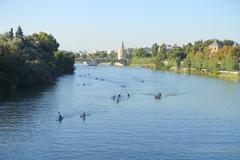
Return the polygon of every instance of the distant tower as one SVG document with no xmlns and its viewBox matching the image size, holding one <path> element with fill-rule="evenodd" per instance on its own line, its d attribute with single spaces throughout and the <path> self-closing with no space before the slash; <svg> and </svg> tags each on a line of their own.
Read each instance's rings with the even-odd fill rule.
<svg viewBox="0 0 240 160">
<path fill-rule="evenodd" d="M 125 60 L 126 58 L 126 52 L 124 47 L 124 43 L 122 40 L 122 45 L 120 49 L 118 51 L 118 60 Z"/>
<path fill-rule="evenodd" d="M 122 49 L 124 50 L 125 49 L 124 46 L 124 42 L 122 40 Z"/>
</svg>

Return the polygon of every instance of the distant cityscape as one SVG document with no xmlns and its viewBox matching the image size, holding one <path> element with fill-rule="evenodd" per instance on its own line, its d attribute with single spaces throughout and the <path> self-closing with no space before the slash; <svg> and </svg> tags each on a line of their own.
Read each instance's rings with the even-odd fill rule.
<svg viewBox="0 0 240 160">
<path fill-rule="evenodd" d="M 144 53 L 152 55 L 152 47 L 144 46 L 132 48 L 130 47 L 125 47 L 124 41 L 122 41 L 121 46 L 118 50 L 90 50 L 78 51 L 80 52 L 75 54 L 79 54 L 80 57 L 84 56 L 91 57 L 95 57 L 100 53 L 106 55 L 103 57 L 109 57 L 112 55 L 116 55 L 111 58 L 115 58 L 119 60 L 128 59 L 133 55 L 135 50 L 140 49 L 141 49 L 145 52 Z M 223 47 L 223 45 L 217 41 L 215 41 L 208 46 L 210 47 L 208 47 L 211 53 L 215 53 L 216 52 Z M 166 44 L 166 51 L 171 50 L 171 49 L 179 47 L 177 44 L 172 45 L 168 44 L 167 46 Z M 160 52 L 160 48 L 158 48 L 158 52 Z M 236 42 L 234 45 L 238 45 Z"/>
<path fill-rule="evenodd" d="M 98 53 L 102 53 L 108 55 L 115 54 L 117 59 L 119 60 L 123 59 L 127 59 L 133 55 L 134 51 L 137 49 L 143 49 L 145 53 L 152 54 L 152 48 L 147 46 L 136 47 L 134 48 L 130 47 L 126 47 L 124 41 L 122 41 L 121 46 L 119 45 L 120 46 L 119 49 L 115 50 L 89 50 L 79 51 L 79 56 L 95 57 Z M 169 49 L 176 47 L 178 45 L 174 44 L 176 45 L 166 45 L 168 50 Z"/>
</svg>

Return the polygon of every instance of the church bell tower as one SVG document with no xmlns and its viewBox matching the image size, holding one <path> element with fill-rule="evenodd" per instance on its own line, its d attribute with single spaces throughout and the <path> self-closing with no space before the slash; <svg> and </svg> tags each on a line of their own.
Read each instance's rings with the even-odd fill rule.
<svg viewBox="0 0 240 160">
<path fill-rule="evenodd" d="M 120 49 L 118 51 L 118 60 L 125 60 L 126 58 L 126 54 L 125 56 L 126 53 L 124 45 L 124 43 L 122 40 L 122 45 Z"/>
</svg>

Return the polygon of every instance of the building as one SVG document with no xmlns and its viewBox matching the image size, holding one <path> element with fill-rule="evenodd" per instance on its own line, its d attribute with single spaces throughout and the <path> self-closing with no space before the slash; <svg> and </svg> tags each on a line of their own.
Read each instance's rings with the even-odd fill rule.
<svg viewBox="0 0 240 160">
<path fill-rule="evenodd" d="M 217 52 L 221 47 L 222 49 L 222 44 L 216 41 L 214 42 L 213 43 L 209 45 L 210 52 L 213 53 Z"/>
<path fill-rule="evenodd" d="M 126 55 L 126 51 L 124 47 L 124 43 L 122 40 L 122 45 L 120 49 L 118 51 L 118 60 L 125 60 L 127 56 Z"/>
</svg>

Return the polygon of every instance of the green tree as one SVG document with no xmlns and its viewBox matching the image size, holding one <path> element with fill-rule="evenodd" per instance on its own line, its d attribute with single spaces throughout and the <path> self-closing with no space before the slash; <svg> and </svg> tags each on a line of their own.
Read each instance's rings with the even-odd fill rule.
<svg viewBox="0 0 240 160">
<path fill-rule="evenodd" d="M 158 52 L 159 47 L 157 43 L 154 43 L 152 46 L 151 51 L 152 49 L 152 54 L 155 58 Z"/>
<path fill-rule="evenodd" d="M 238 69 L 238 67 L 237 58 L 234 56 L 229 55 L 225 55 L 225 56 L 221 61 L 221 69 L 224 70 L 230 71 Z"/>
<path fill-rule="evenodd" d="M 198 52 L 193 56 L 192 61 L 192 66 L 197 69 L 200 70 L 202 69 L 204 65 L 203 66 L 204 62 L 204 54 L 203 56 L 202 52 Z"/>
<path fill-rule="evenodd" d="M 192 63 L 190 59 L 186 59 L 183 61 L 183 65 L 189 69 L 191 68 Z"/>
<path fill-rule="evenodd" d="M 117 59 L 117 54 L 118 56 L 117 52 L 113 51 L 111 51 L 109 55 L 109 58 L 112 59 Z"/>
<path fill-rule="evenodd" d="M 54 54 L 56 66 L 57 66 L 58 73 L 63 74 L 69 73 L 73 73 L 74 71 L 74 54 L 72 52 L 62 51 L 56 51 Z"/>
<path fill-rule="evenodd" d="M 37 33 L 35 33 L 29 37 L 33 44 L 40 54 L 41 59 L 43 59 L 47 61 L 48 62 L 53 61 L 54 57 L 54 52 L 58 50 L 59 44 L 54 37 L 50 34 L 48 34 L 44 32 Z"/>
<path fill-rule="evenodd" d="M 179 48 L 174 48 L 169 51 L 168 50 L 167 56 L 168 60 L 173 60 L 180 59 L 181 62 L 185 57 L 186 59 L 186 54 L 183 50 L 182 52 L 182 49 L 178 47 Z"/>
<path fill-rule="evenodd" d="M 35 43 L 35 46 L 40 49 L 46 52 L 53 52 L 58 50 L 59 44 L 54 37 L 50 34 L 48 34 L 44 32 L 37 33 L 35 33 L 31 36 Z"/>
<path fill-rule="evenodd" d="M 102 59 L 107 58 L 107 52 L 103 51 L 97 51 L 96 56 L 97 58 L 101 58 Z"/>
<path fill-rule="evenodd" d="M 215 58 L 210 58 L 212 59 L 205 60 L 206 65 L 205 63 L 207 69 L 211 71 L 216 71 L 220 70 L 219 61 L 219 60 Z"/>
<path fill-rule="evenodd" d="M 179 57 L 177 57 L 175 61 L 176 61 L 176 68 L 179 69 L 181 64 L 181 58 Z"/>
<path fill-rule="evenodd" d="M 56 57 L 53 53 L 58 51 L 58 44 L 53 36 L 45 33 L 35 34 L 28 36 L 23 35 L 21 27 L 19 27 L 16 33 L 15 38 L 12 38 L 11 34 L 12 30 L 4 34 L 0 34 L 0 89 L 4 87 L 10 88 L 21 87 L 29 86 L 35 84 L 41 84 L 52 83 L 56 76 L 67 73 L 73 73 L 74 67 L 74 57 L 73 53 L 69 52 L 64 52 L 56 53 Z"/>
<path fill-rule="evenodd" d="M 13 28 L 11 28 L 10 31 L 7 32 L 7 35 L 9 40 L 13 40 L 14 37 Z"/>
<path fill-rule="evenodd" d="M 133 55 L 137 57 L 148 57 L 152 56 L 148 53 L 142 48 L 137 48 L 136 50 L 135 48 Z"/>
<path fill-rule="evenodd" d="M 161 60 L 159 56 L 158 55 L 155 59 L 155 68 L 160 70 L 164 69 L 164 64 L 162 60 Z"/>
<path fill-rule="evenodd" d="M 234 41 L 230 40 L 225 40 L 221 43 L 224 43 L 222 44 L 228 46 L 232 46 L 236 43 Z"/>
<path fill-rule="evenodd" d="M 161 60 L 166 60 L 164 59 L 168 56 L 166 56 L 167 48 L 166 44 L 163 43 L 160 47 L 159 54 L 159 56 Z"/>
<path fill-rule="evenodd" d="M 23 32 L 21 26 L 18 26 L 17 30 L 15 34 L 15 37 L 21 39 L 25 38 L 24 37 Z"/>
</svg>

